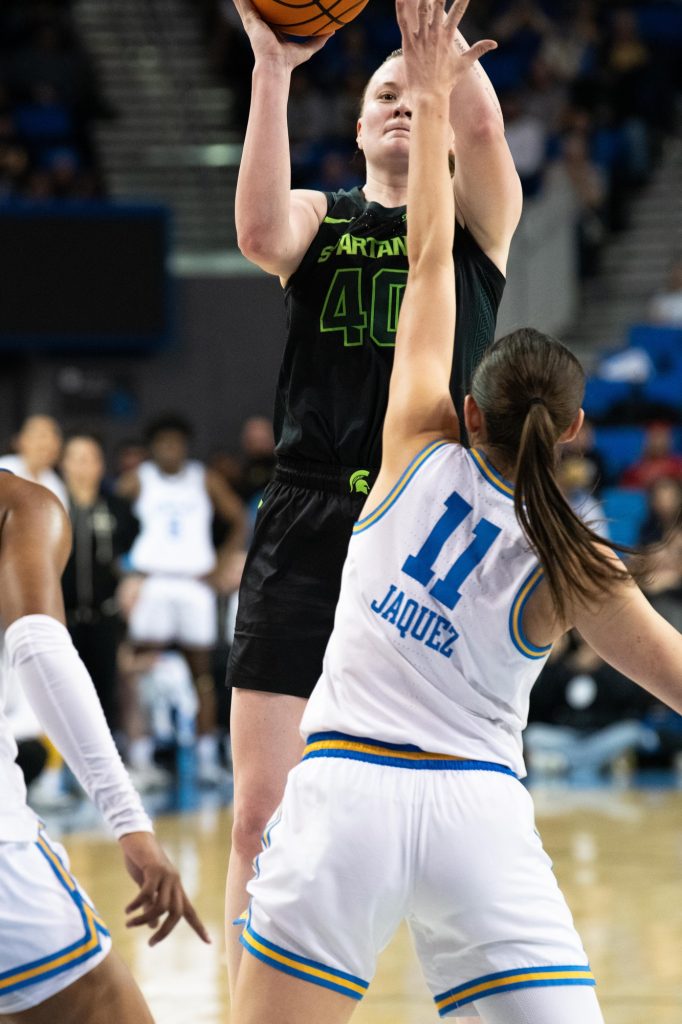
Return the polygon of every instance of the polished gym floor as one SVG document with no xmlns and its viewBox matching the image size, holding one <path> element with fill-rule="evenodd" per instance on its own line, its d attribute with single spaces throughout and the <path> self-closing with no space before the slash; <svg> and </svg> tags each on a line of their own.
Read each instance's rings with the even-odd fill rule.
<svg viewBox="0 0 682 1024">
<path fill-rule="evenodd" d="M 667 779 L 667 786 L 595 786 L 583 788 L 558 784 L 532 787 L 539 829 L 589 955 L 606 1024 L 682 1024 L 682 793 Z M 230 1018 L 222 948 L 224 880 L 229 847 L 230 811 L 216 798 L 198 801 L 199 809 L 163 814 L 157 820 L 157 832 L 181 871 L 187 888 L 215 939 L 212 948 L 204 947 L 184 924 L 159 947 L 148 949 L 145 934 L 125 930 L 123 908 L 134 893 L 115 844 L 98 829 L 72 832 L 61 837 L 70 852 L 73 871 L 91 895 L 111 929 L 116 946 L 133 969 L 159 1024 L 226 1024 Z M 426 1024 L 438 1019 L 422 980 L 406 931 L 401 930 L 382 958 L 376 978 L 354 1018 L 359 1024 Z"/>
</svg>

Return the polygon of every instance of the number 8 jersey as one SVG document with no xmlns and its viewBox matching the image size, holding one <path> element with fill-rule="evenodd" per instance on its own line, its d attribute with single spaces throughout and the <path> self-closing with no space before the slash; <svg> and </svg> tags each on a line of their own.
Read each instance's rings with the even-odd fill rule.
<svg viewBox="0 0 682 1024">
<path fill-rule="evenodd" d="M 325 656 L 323 671 L 302 718 L 301 734 L 336 732 L 402 745 L 412 744 L 424 751 L 503 763 L 521 777 L 524 773 L 521 734 L 527 720 L 529 693 L 551 649 L 534 646 L 523 633 L 524 606 L 543 574 L 514 514 L 513 486 L 500 476 L 479 450 L 439 440 L 418 454 L 380 505 L 356 523 L 344 568 L 334 627 Z"/>
<path fill-rule="evenodd" d="M 327 194 L 328 212 L 310 246 L 285 288 L 288 336 L 278 382 L 274 422 L 278 456 L 349 467 L 379 468 L 381 431 L 385 413 L 397 325 L 408 272 L 406 207 L 388 208 L 366 200 L 360 188 Z M 494 337 L 496 319 L 505 278 L 467 230 L 457 225 L 455 239 L 458 312 L 453 377 L 453 394 L 459 415 L 471 372 Z"/>
</svg>

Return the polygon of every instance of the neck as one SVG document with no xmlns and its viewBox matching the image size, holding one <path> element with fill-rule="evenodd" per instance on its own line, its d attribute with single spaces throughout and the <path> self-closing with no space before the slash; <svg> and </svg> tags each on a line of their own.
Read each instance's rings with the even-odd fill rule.
<svg viewBox="0 0 682 1024">
<path fill-rule="evenodd" d="M 470 437 L 471 446 L 482 452 L 493 467 L 499 474 L 511 483 L 515 483 L 516 472 L 514 463 L 510 465 L 497 449 L 485 442 L 480 442 Z"/>
<path fill-rule="evenodd" d="M 365 199 L 369 202 L 375 202 L 387 208 L 399 207 L 405 205 L 407 201 L 407 167 L 399 173 L 392 173 L 388 171 L 367 167 L 367 182 L 363 189 Z"/>
<path fill-rule="evenodd" d="M 86 507 L 92 506 L 95 502 L 99 494 L 99 486 L 96 484 L 84 483 L 70 483 L 68 489 L 71 497 L 76 505 Z"/>
</svg>

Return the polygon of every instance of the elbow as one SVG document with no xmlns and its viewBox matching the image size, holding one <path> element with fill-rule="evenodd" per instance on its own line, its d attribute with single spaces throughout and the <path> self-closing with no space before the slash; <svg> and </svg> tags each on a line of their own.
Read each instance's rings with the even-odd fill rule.
<svg viewBox="0 0 682 1024">
<path fill-rule="evenodd" d="M 265 249 L 265 237 L 264 233 L 257 230 L 238 230 L 237 237 L 237 244 L 240 251 L 245 258 L 250 261 L 256 263 L 263 257 Z"/>
<path fill-rule="evenodd" d="M 469 143 L 481 146 L 494 146 L 500 144 L 506 145 L 504 128 L 504 124 L 501 115 L 487 110 L 482 116 L 473 121 L 467 134 Z"/>
</svg>

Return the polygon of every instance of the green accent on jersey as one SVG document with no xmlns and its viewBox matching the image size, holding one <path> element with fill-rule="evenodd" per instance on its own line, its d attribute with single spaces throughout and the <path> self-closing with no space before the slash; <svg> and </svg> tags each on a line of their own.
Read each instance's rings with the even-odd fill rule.
<svg viewBox="0 0 682 1024">
<path fill-rule="evenodd" d="M 344 268 L 336 271 L 328 289 L 320 316 L 320 333 L 339 331 L 342 335 L 344 347 L 362 346 L 367 323 L 367 315 L 362 306 L 362 284 L 360 268 Z"/>
<path fill-rule="evenodd" d="M 350 233 L 342 234 L 337 242 L 323 247 L 317 260 L 318 263 L 325 263 L 333 256 L 360 256 L 371 259 L 378 259 L 388 256 L 407 256 L 407 239 L 405 235 L 399 235 L 392 238 L 385 239 L 357 236 Z"/>
<path fill-rule="evenodd" d="M 364 344 L 368 322 L 368 316 L 362 301 L 362 268 L 343 268 L 335 272 L 325 298 L 320 318 L 320 333 L 341 332 L 345 348 Z M 381 268 L 371 278 L 371 303 L 369 317 L 369 337 L 378 347 L 394 347 L 400 308 L 407 281 L 407 270 L 387 268 Z"/>
<path fill-rule="evenodd" d="M 323 219 L 323 223 L 330 224 L 351 223 L 354 218 L 335 218 L 327 216 Z"/>
<path fill-rule="evenodd" d="M 350 475 L 349 482 L 351 493 L 369 494 L 369 484 L 366 478 L 370 475 L 368 470 L 357 470 Z"/>
<path fill-rule="evenodd" d="M 264 503 L 264 499 L 262 498 L 261 498 L 258 503 L 257 510 L 260 510 Z"/>
</svg>

